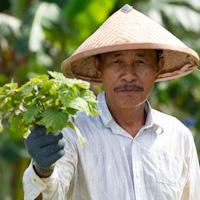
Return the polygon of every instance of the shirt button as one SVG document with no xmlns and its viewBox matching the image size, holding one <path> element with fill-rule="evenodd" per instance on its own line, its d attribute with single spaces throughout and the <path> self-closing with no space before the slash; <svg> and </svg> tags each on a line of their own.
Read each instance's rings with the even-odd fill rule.
<svg viewBox="0 0 200 200">
<path fill-rule="evenodd" d="M 161 134 L 163 131 L 164 130 L 160 127 L 158 127 L 156 131 L 157 134 Z"/>
</svg>

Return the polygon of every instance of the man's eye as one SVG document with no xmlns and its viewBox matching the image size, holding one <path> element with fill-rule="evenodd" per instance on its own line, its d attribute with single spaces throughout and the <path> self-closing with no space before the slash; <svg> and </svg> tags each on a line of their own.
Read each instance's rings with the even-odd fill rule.
<svg viewBox="0 0 200 200">
<path fill-rule="evenodd" d="M 136 64 L 144 64 L 144 61 L 140 60 L 135 61 Z"/>
<path fill-rule="evenodd" d="M 123 62 L 120 60 L 114 60 L 114 63 L 121 64 Z"/>
</svg>

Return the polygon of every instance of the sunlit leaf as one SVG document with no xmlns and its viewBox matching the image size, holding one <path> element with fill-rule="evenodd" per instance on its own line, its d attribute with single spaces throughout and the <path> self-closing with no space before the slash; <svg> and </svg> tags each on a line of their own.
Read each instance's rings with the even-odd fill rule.
<svg viewBox="0 0 200 200">
<path fill-rule="evenodd" d="M 48 131 L 56 133 L 54 132 L 56 132 L 63 129 L 67 123 L 68 119 L 68 114 L 66 112 L 51 110 L 53 109 L 48 109 L 44 111 L 41 116 L 42 116 L 42 119 L 38 122 L 37 123 L 38 125 L 42 125 L 46 127 Z"/>
<path fill-rule="evenodd" d="M 26 138 L 30 132 L 31 128 L 37 125 L 42 125 L 46 127 L 48 132 L 54 133 L 60 131 L 67 126 L 68 119 L 69 115 L 75 118 L 77 111 L 86 112 L 86 114 L 92 116 L 98 114 L 96 104 L 96 98 L 94 94 L 89 90 L 89 85 L 87 82 L 75 79 L 68 79 L 64 77 L 61 73 L 55 72 L 48 72 L 52 76 L 44 75 L 37 76 L 32 78 L 22 86 L 18 87 L 18 84 L 13 82 L 6 84 L 0 88 L 0 98 L 1 102 L 0 107 L 0 119 L 8 119 L 9 123 L 7 123 L 5 128 L 9 130 L 8 132 L 15 138 L 19 135 L 19 139 L 22 135 Z"/>
<path fill-rule="evenodd" d="M 40 108 L 31 106 L 29 107 L 28 107 L 26 111 L 24 113 L 23 118 L 26 124 L 29 124 L 33 122 L 39 113 L 40 112 Z"/>
</svg>

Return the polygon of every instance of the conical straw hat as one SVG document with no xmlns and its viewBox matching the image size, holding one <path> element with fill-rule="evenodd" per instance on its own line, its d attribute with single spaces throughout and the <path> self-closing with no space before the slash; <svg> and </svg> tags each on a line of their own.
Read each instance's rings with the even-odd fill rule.
<svg viewBox="0 0 200 200">
<path fill-rule="evenodd" d="M 63 61 L 61 68 L 64 75 L 68 77 L 74 77 L 93 82 L 101 82 L 101 74 L 96 66 L 95 55 L 115 51 L 135 49 L 163 49 L 164 65 L 156 81 L 168 80 L 185 75 L 193 71 L 197 67 L 199 60 L 198 54 L 187 46 L 168 31 L 143 14 L 126 4 L 119 10 L 112 15 L 87 39 L 79 47 L 70 57 Z"/>
</svg>

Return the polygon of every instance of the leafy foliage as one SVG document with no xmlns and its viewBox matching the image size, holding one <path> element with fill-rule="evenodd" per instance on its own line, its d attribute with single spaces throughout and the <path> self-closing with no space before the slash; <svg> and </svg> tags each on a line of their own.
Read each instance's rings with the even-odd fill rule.
<svg viewBox="0 0 200 200">
<path fill-rule="evenodd" d="M 89 83 L 81 80 L 73 79 L 67 79 L 60 73 L 51 71 L 49 74 L 51 78 L 46 75 L 42 75 L 35 77 L 20 87 L 19 88 L 17 83 L 10 83 L 6 84 L 0 88 L 0 100 L 2 103 L 0 106 L 0 120 L 1 118 L 0 130 L 10 133 L 11 137 L 20 138 L 29 134 L 31 128 L 36 125 L 46 126 L 47 132 L 56 133 L 66 127 L 72 128 L 77 132 L 77 129 L 69 119 L 69 115 L 74 119 L 78 111 L 85 112 L 89 116 L 97 115 L 98 113 L 96 106 L 96 97 L 89 89 Z M 80 133 L 77 133 L 80 143 L 84 141 Z"/>
</svg>

